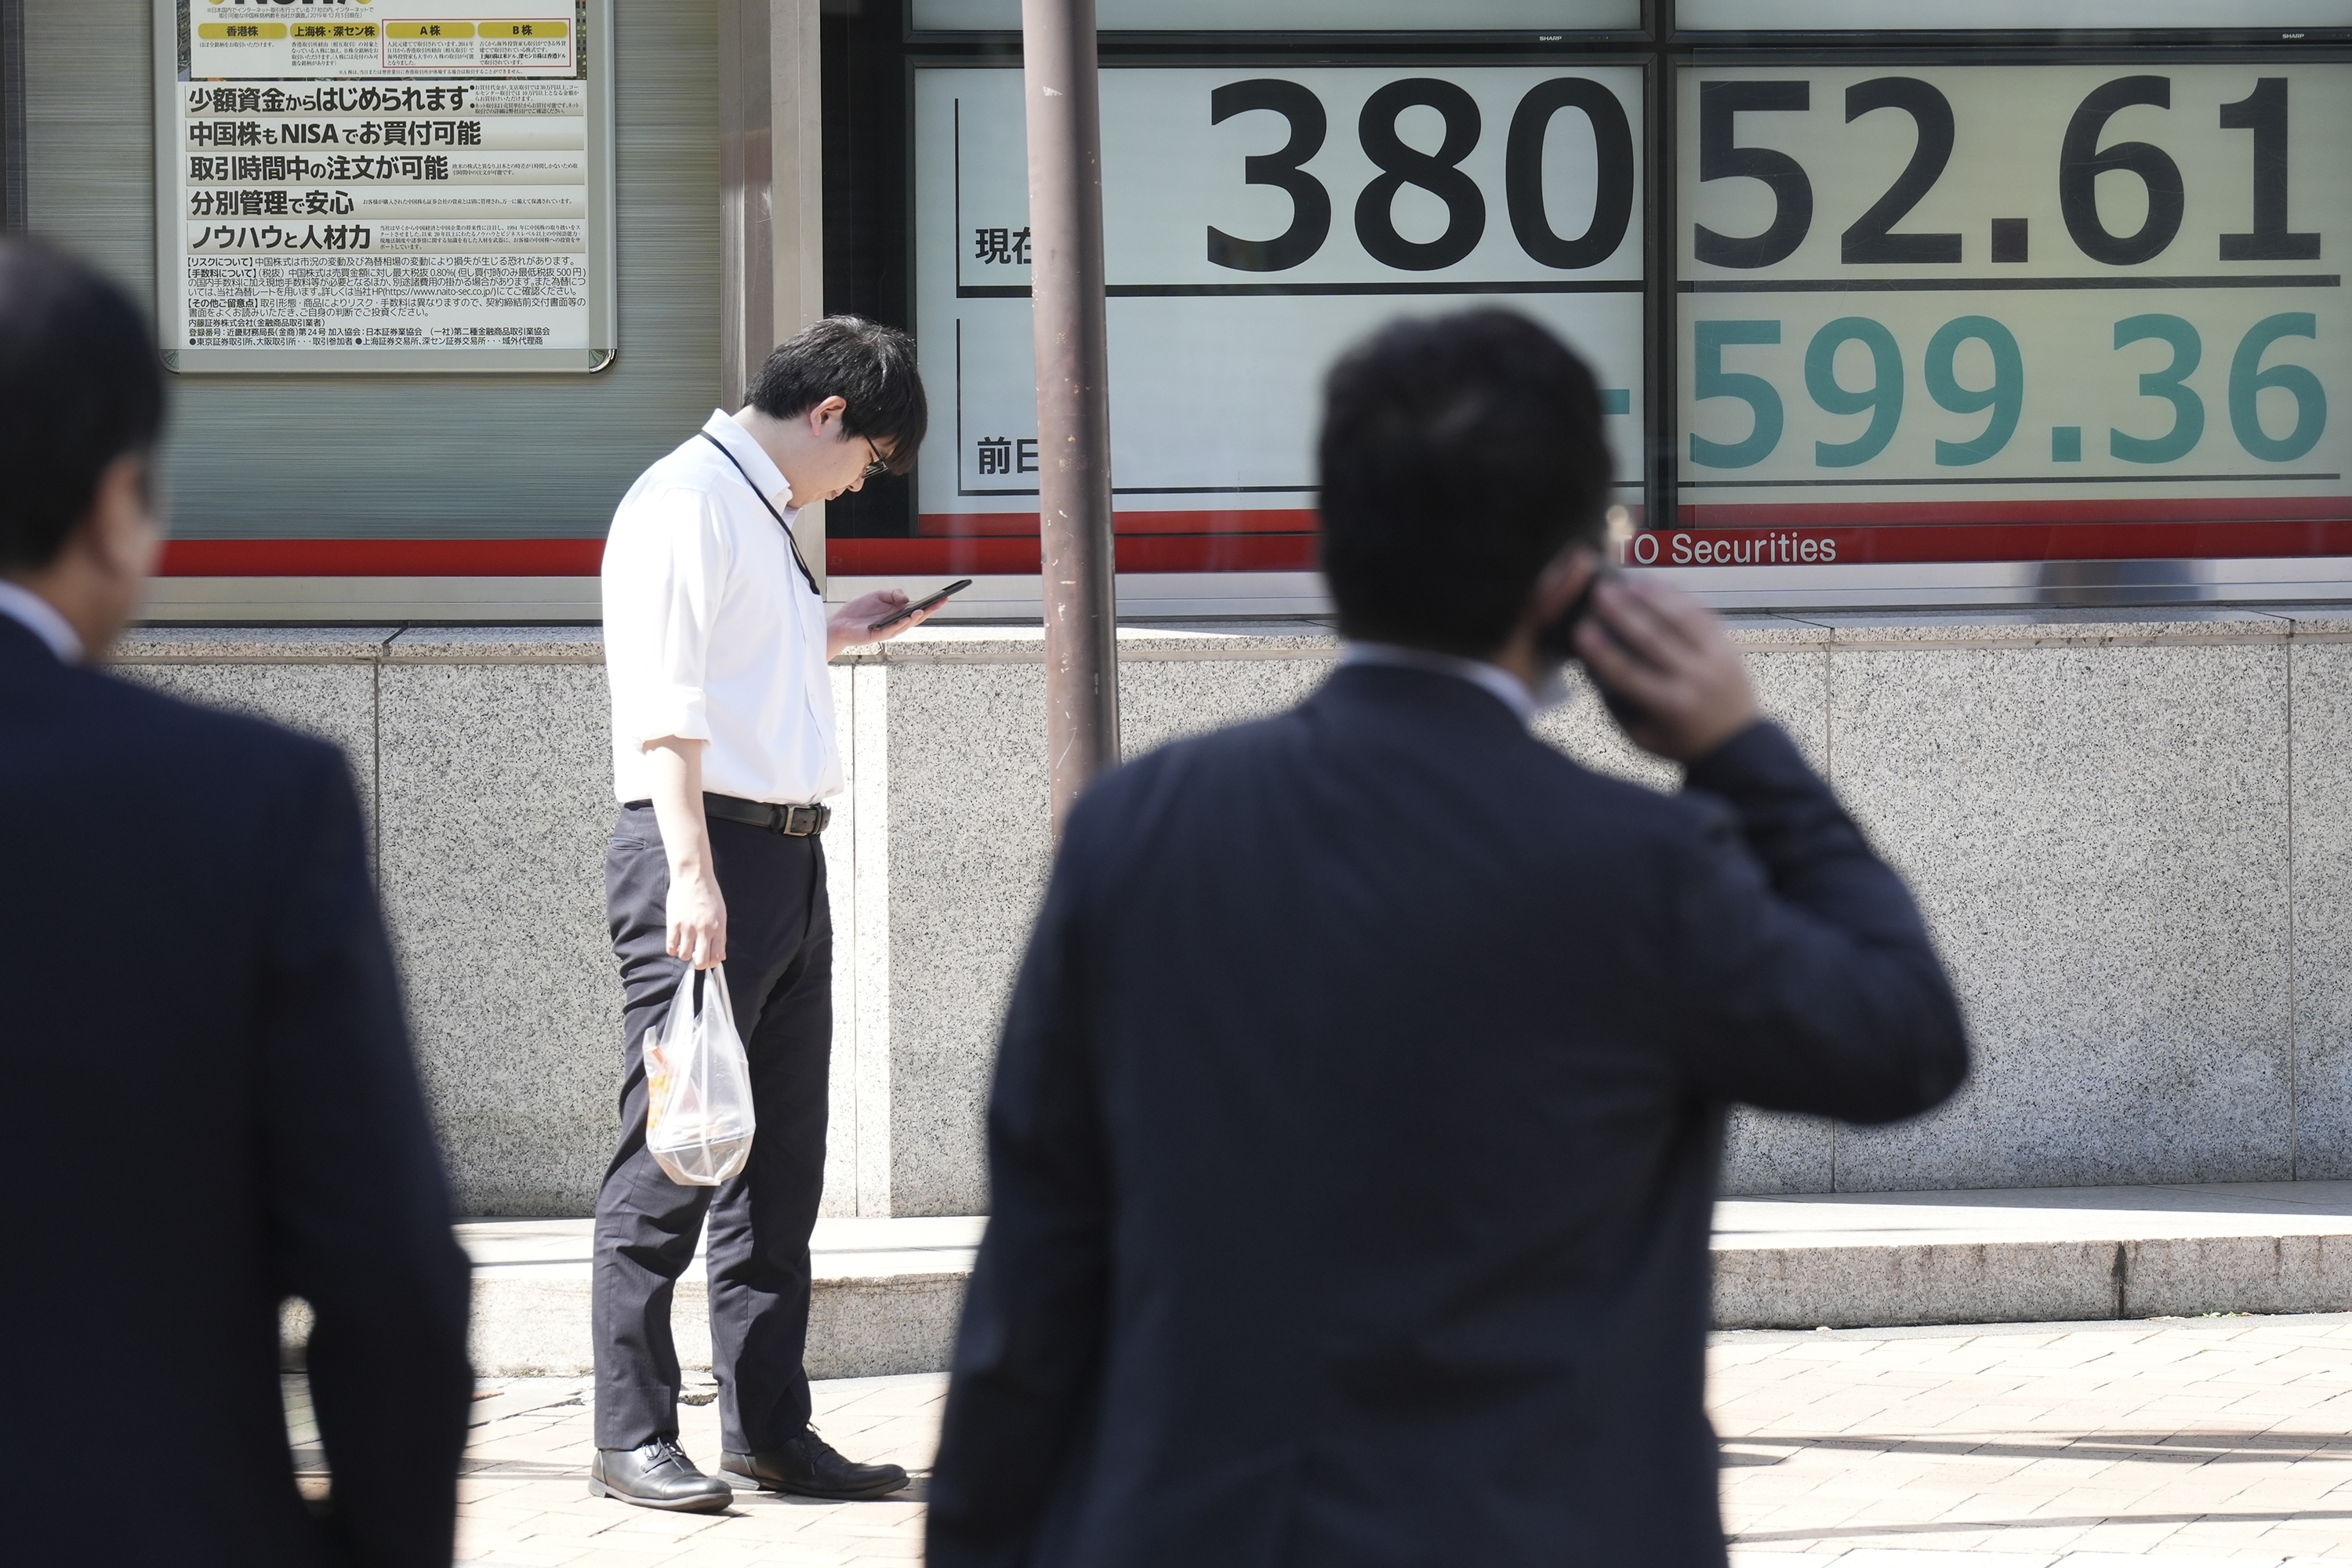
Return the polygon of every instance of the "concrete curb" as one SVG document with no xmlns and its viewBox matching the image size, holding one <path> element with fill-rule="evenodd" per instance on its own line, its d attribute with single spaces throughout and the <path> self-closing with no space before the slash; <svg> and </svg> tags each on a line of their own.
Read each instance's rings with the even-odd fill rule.
<svg viewBox="0 0 2352 1568">
<path fill-rule="evenodd" d="M 2321 1235 L 2088 1241 L 1956 1242 L 1902 1245 L 1723 1248 L 1715 1253 L 1715 1326 L 1720 1329 L 1804 1329 L 2136 1319 L 2219 1312 L 2289 1313 L 2352 1310 L 2352 1237 Z M 959 1272 L 927 1272 L 816 1281 L 806 1362 L 812 1377 L 855 1377 L 943 1371 L 949 1364 L 966 1279 Z M 593 1371 L 588 1282 L 577 1279 L 489 1274 L 477 1279 L 473 1344 L 477 1371 L 484 1375 L 585 1375 Z M 699 1371 L 710 1365 L 704 1285 L 689 1278 L 678 1284 L 672 1322 L 682 1366 Z"/>
<path fill-rule="evenodd" d="M 2292 1313 L 2352 1310 L 2352 1236 L 2319 1234 L 2294 1236 L 2216 1236 L 2105 1241 L 2051 1240 L 1718 1248 L 1715 1254 L 1715 1321 L 1717 1328 L 1843 1328 L 1973 1322 L 2063 1321 L 2197 1315 L 2210 1312 Z"/>
<path fill-rule="evenodd" d="M 1717 1329 L 1809 1330 L 2127 1321 L 2229 1312 L 2279 1314 L 2352 1311 L 2352 1183 L 2215 1184 L 2199 1187 L 1864 1194 L 1724 1200 L 1715 1212 L 1713 1320 Z M 949 1366 L 968 1276 L 985 1221 L 967 1217 L 823 1220 L 811 1247 L 815 1279 L 805 1362 L 813 1377 L 837 1378 L 934 1373 Z M 475 1263 L 472 1354 L 484 1376 L 586 1376 L 593 1371 L 588 1220 L 477 1219 L 458 1226 Z M 704 1263 L 698 1257 L 676 1285 L 672 1320 L 681 1366 L 700 1373 L 711 1365 Z M 297 1301 L 287 1310 L 286 1337 L 292 1357 L 307 1338 L 308 1314 Z"/>
<path fill-rule="evenodd" d="M 919 1273 L 884 1277 L 815 1280 L 804 1365 L 813 1378 L 860 1377 L 941 1371 L 948 1366 L 962 1301 L 964 1276 L 951 1273 Z M 481 1376 L 583 1376 L 593 1373 L 590 1284 L 583 1279 L 489 1274 L 476 1278 L 470 1347 L 476 1371 Z M 706 1372 L 711 1364 L 706 1284 L 690 1277 L 677 1284 L 672 1310 L 673 1335 L 682 1368 Z"/>
</svg>

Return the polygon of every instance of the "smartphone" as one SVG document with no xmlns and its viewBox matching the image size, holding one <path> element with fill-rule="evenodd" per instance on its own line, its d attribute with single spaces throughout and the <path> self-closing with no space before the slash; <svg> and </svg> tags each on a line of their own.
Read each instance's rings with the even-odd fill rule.
<svg viewBox="0 0 2352 1568">
<path fill-rule="evenodd" d="M 1557 619 L 1541 628 L 1537 637 L 1539 652 L 1562 661 L 1582 662 L 1574 646 L 1574 632 L 1591 612 L 1593 595 L 1602 582 L 1616 575 L 1617 568 L 1599 566 L 1582 592 Z M 1643 722 L 1646 715 L 1638 704 L 1610 689 L 1589 668 L 1587 672 L 1611 714 L 1627 729 Z"/>
<path fill-rule="evenodd" d="M 972 579 L 962 579 L 950 584 L 921 601 L 911 603 L 886 618 L 871 624 L 868 630 L 878 631 L 883 630 L 915 615 L 932 609 L 955 594 L 972 585 Z"/>
</svg>

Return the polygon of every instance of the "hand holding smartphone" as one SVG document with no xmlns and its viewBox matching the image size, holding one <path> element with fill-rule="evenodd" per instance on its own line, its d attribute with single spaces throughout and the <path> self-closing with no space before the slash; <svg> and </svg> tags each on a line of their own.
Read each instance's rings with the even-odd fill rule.
<svg viewBox="0 0 2352 1568">
<path fill-rule="evenodd" d="M 1565 612 L 1538 633 L 1538 645 L 1541 652 L 1562 662 L 1583 662 L 1575 646 L 1575 632 L 1591 613 L 1594 595 L 1603 582 L 1617 575 L 1617 568 L 1601 565 Z M 1606 685 L 1594 671 L 1587 670 L 1605 706 L 1622 727 L 1631 730 L 1643 723 L 1647 716 L 1639 704 Z"/>
<path fill-rule="evenodd" d="M 1588 671 L 1630 740 L 1646 751 L 1673 761 L 1693 763 L 1758 721 L 1758 703 L 1741 658 L 1716 616 L 1696 599 L 1647 574 L 1620 579 L 1604 573 L 1560 619 L 1546 629 L 1546 646 L 1581 655 L 1571 640 L 1580 620 L 1590 621 Z"/>
<path fill-rule="evenodd" d="M 869 631 L 882 631 L 914 616 L 934 608 L 954 595 L 971 586 L 973 579 L 963 579 L 949 584 L 923 600 L 911 603 L 887 617 L 870 624 Z"/>
</svg>

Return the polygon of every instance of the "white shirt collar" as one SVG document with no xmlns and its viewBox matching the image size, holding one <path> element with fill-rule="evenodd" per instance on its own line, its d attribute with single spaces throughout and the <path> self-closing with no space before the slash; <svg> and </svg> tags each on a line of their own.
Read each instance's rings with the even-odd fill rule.
<svg viewBox="0 0 2352 1568">
<path fill-rule="evenodd" d="M 789 481 L 768 454 L 736 420 L 723 410 L 715 410 L 702 430 L 723 445 L 762 496 L 790 521 L 797 510 Z"/>
<path fill-rule="evenodd" d="M 1342 665 L 1364 665 L 1412 668 L 1453 676 L 1484 689 L 1507 707 L 1523 725 L 1531 723 L 1538 709 L 1535 698 L 1517 677 L 1489 662 L 1389 643 L 1361 641 L 1349 643 L 1343 657 Z"/>
<path fill-rule="evenodd" d="M 61 662 L 73 665 L 82 661 L 85 651 L 78 635 L 62 615 L 40 596 L 14 583 L 0 578 L 0 612 L 20 622 L 43 641 Z"/>
</svg>

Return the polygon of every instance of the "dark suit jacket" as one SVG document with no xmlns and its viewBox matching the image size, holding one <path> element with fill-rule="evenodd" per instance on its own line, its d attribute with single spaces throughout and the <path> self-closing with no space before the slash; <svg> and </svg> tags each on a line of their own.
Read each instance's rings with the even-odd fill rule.
<svg viewBox="0 0 2352 1568">
<path fill-rule="evenodd" d="M 1289 714 L 1171 746 L 1107 777 L 1075 812 L 1009 1012 L 989 1121 L 994 1203 L 961 1331 L 929 1516 L 930 1567 L 1390 1568 L 1722 1565 L 1715 1440 L 1702 1405 L 1711 1215 L 1727 1100 L 1876 1122 L 1924 1111 L 1966 1074 L 1963 1026 L 1911 900 L 1778 728 L 1760 723 L 1696 765 L 1678 797 L 1599 777 L 1543 745 L 1492 695 L 1446 674 L 1353 666 Z"/>
<path fill-rule="evenodd" d="M 14 980 L 0 1005 L 0 1070 L 6 1083 L 14 1266 L 0 1294 L 0 1423 L 12 1443 L 0 1479 L 11 1556 L 24 1563 L 242 1568 L 343 1563 L 447 1568 L 470 1383 L 465 1348 L 469 1268 L 451 1237 L 451 1203 L 417 1085 L 350 778 L 333 748 L 262 723 L 201 710 L 58 659 L 17 621 L 0 615 L 0 817 L 8 827 L 0 942 Z M 314 1521 L 295 1487 L 278 1387 L 278 1304 L 293 1293 L 314 1308 L 309 1375 L 334 1483 L 331 1518 Z"/>
</svg>

